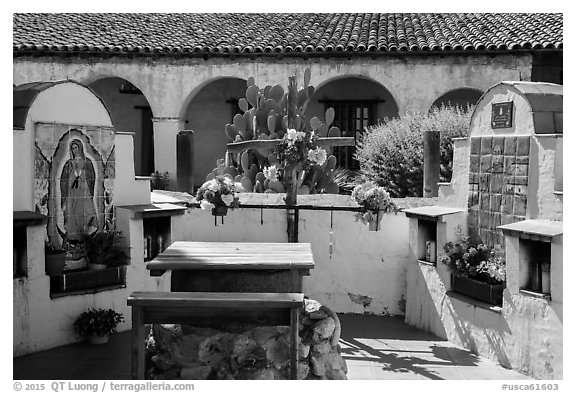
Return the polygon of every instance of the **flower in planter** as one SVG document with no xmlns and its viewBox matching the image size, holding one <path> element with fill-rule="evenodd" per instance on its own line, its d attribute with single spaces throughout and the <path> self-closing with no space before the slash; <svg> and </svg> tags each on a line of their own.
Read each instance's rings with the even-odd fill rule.
<svg viewBox="0 0 576 393">
<path fill-rule="evenodd" d="M 204 183 L 196 193 L 196 198 L 200 203 L 200 207 L 206 210 L 220 207 L 224 207 L 233 209 L 239 206 L 239 199 L 237 195 L 237 185 L 232 178 L 226 175 L 221 176 L 216 176 L 215 178 Z"/>
<path fill-rule="evenodd" d="M 121 232 L 114 229 L 107 231 L 98 231 L 92 234 L 83 235 L 83 243 L 86 255 L 89 263 L 106 265 L 108 267 L 116 267 L 124 265 L 128 263 L 130 257 L 124 244 L 124 240 Z"/>
<path fill-rule="evenodd" d="M 116 332 L 117 326 L 125 320 L 121 313 L 118 313 L 111 309 L 106 310 L 104 309 L 97 309 L 93 308 L 80 314 L 76 319 L 73 324 L 74 329 L 82 336 L 107 336 Z"/>
<path fill-rule="evenodd" d="M 506 278 L 505 259 L 505 253 L 501 246 L 497 245 L 491 248 L 484 244 L 480 243 L 475 244 L 471 242 L 469 237 L 463 237 L 461 234 L 459 240 L 455 242 L 449 242 L 445 244 L 443 248 L 445 253 L 441 258 L 441 262 L 448 266 L 452 273 L 490 284 L 497 284 L 505 282 Z"/>
<path fill-rule="evenodd" d="M 379 221 L 385 213 L 397 212 L 398 208 L 385 188 L 378 186 L 375 182 L 367 181 L 357 185 L 352 192 L 352 196 L 357 203 L 361 206 L 362 211 L 355 213 L 356 221 L 360 220 L 365 224 L 369 225 Z"/>
</svg>

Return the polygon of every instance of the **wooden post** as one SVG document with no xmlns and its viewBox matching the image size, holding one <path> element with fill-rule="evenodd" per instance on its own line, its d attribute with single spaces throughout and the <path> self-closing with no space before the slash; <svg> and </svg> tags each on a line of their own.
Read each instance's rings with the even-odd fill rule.
<svg viewBox="0 0 576 393">
<path fill-rule="evenodd" d="M 287 104 L 288 126 L 289 129 L 296 129 L 296 114 L 297 96 L 298 94 L 295 76 L 290 76 L 288 84 L 288 100 Z M 297 204 L 297 180 L 298 182 L 296 167 L 291 165 L 286 168 L 287 179 L 286 200 L 286 205 L 289 207 L 295 207 Z M 287 209 L 287 225 L 288 243 L 298 243 L 298 218 L 297 209 L 291 209 Z"/>
<path fill-rule="evenodd" d="M 193 194 L 194 188 L 194 144 L 193 131 L 189 130 L 182 130 L 177 135 L 177 191 L 185 192 Z"/>
<path fill-rule="evenodd" d="M 424 171 L 423 194 L 424 198 L 434 197 L 438 197 L 438 184 L 440 177 L 440 131 L 424 131 Z"/>
<path fill-rule="evenodd" d="M 299 308 L 292 308 L 290 311 L 290 322 L 291 326 L 290 335 L 290 377 L 293 381 L 298 379 L 298 331 Z"/>
</svg>

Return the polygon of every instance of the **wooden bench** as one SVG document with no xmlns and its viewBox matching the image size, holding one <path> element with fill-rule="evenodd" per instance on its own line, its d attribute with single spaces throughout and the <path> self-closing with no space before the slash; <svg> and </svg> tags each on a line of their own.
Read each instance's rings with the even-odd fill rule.
<svg viewBox="0 0 576 393">
<path fill-rule="evenodd" d="M 297 354 L 298 320 L 299 309 L 303 306 L 304 301 L 303 294 L 297 293 L 253 293 L 209 292 L 134 292 L 128 297 L 127 304 L 132 307 L 132 379 L 144 379 L 145 364 L 145 333 L 144 324 L 177 323 L 193 325 L 206 325 L 222 319 L 235 322 L 242 321 L 256 322 L 260 324 L 290 325 L 290 379 L 297 379 Z"/>
</svg>

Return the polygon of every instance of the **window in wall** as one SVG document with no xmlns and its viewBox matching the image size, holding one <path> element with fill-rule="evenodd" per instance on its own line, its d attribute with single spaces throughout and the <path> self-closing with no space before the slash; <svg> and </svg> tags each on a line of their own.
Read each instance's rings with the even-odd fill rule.
<svg viewBox="0 0 576 393">
<path fill-rule="evenodd" d="M 145 218 L 143 219 L 144 241 L 144 261 L 149 261 L 155 258 L 160 253 L 164 251 L 171 243 L 171 219 L 168 215 L 167 217 L 159 217 Z"/>
<path fill-rule="evenodd" d="M 136 176 L 149 176 L 155 171 L 154 154 L 154 140 L 153 131 L 152 112 L 150 106 L 136 106 L 135 109 L 140 110 L 141 124 L 141 138 L 140 151 L 134 149 L 135 163 L 137 162 L 136 155 L 140 155 L 140 166 L 135 168 Z"/>
<path fill-rule="evenodd" d="M 534 240 L 520 239 L 520 264 L 520 288 L 522 292 L 544 295 L 546 297 L 550 297 L 550 292 L 551 278 L 550 274 L 551 266 L 551 243 Z"/>
<path fill-rule="evenodd" d="M 370 100 L 348 100 L 344 101 L 328 100 L 323 100 L 319 102 L 325 103 L 325 109 L 330 107 L 334 108 L 335 114 L 333 125 L 339 128 L 343 137 L 354 137 L 356 141 L 362 134 L 366 128 L 375 124 L 376 103 L 384 101 Z M 354 157 L 355 151 L 355 147 L 351 146 L 335 147 L 333 153 L 337 159 L 338 166 L 349 169 L 359 169 L 359 163 Z"/>
</svg>

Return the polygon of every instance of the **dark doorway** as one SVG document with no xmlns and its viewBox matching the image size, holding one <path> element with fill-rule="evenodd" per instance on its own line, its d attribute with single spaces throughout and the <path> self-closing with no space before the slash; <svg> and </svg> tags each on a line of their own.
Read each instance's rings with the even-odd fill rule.
<svg viewBox="0 0 576 393">
<path fill-rule="evenodd" d="M 141 123 L 142 127 L 141 132 L 141 147 L 140 151 L 134 150 L 135 158 L 135 162 L 138 162 L 136 155 L 140 154 L 140 168 L 135 168 L 136 176 L 149 176 L 155 171 L 154 158 L 154 140 L 153 133 L 152 112 L 150 107 L 146 106 L 139 106 L 135 108 L 141 111 Z"/>
<path fill-rule="evenodd" d="M 344 101 L 328 100 L 323 100 L 326 109 L 331 107 L 335 110 L 335 115 L 333 125 L 339 128 L 343 137 L 354 137 L 356 141 L 366 128 L 375 124 L 375 110 L 377 101 L 371 100 L 348 100 Z M 351 146 L 340 146 L 334 148 L 333 154 L 336 156 L 339 166 L 348 169 L 359 169 L 359 163 L 354 157 L 355 151 L 355 147 Z"/>
</svg>

